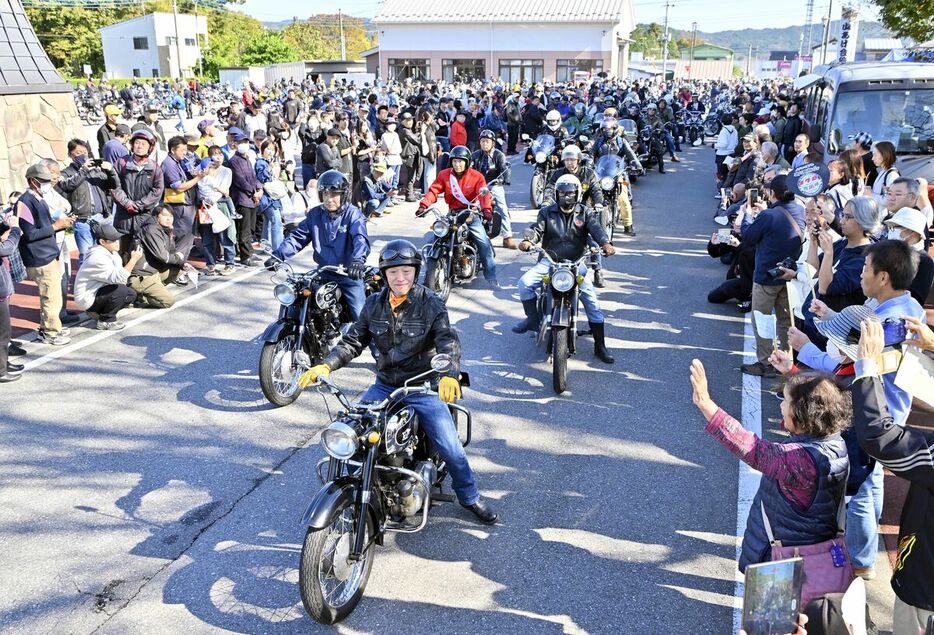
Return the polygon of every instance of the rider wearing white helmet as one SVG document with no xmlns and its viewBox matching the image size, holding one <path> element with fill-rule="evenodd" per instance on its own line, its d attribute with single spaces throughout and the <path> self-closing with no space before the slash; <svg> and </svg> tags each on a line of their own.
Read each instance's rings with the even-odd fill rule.
<svg viewBox="0 0 934 635">
<path fill-rule="evenodd" d="M 549 134 L 555 137 L 556 142 L 561 142 L 568 138 L 568 134 L 567 130 L 562 124 L 562 117 L 559 111 L 554 109 L 547 112 L 544 124 L 539 134 Z"/>
</svg>

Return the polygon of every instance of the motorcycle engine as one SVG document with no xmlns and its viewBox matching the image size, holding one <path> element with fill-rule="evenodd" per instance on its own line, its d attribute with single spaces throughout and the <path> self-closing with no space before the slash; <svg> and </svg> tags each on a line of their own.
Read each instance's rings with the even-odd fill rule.
<svg viewBox="0 0 934 635">
<path fill-rule="evenodd" d="M 422 487 L 412 478 L 405 478 L 396 483 L 396 492 L 398 496 L 397 503 L 393 511 L 404 517 L 410 517 L 420 512 L 425 501 L 425 494 Z M 421 461 L 415 467 L 414 471 L 419 474 L 431 489 L 437 477 L 437 469 L 434 463 L 430 461 Z"/>
</svg>

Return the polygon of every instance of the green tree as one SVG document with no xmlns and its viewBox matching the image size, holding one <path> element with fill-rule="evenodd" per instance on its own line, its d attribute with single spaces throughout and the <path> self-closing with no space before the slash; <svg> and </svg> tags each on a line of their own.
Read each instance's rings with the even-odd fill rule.
<svg viewBox="0 0 934 635">
<path fill-rule="evenodd" d="M 883 24 L 897 35 L 901 37 L 909 37 L 919 42 L 923 42 L 934 37 L 934 0 L 873 0 L 880 9 L 880 14 Z"/>
<path fill-rule="evenodd" d="M 295 61 L 299 59 L 298 53 L 292 45 L 284 40 L 279 33 L 266 30 L 262 30 L 254 34 L 245 44 L 240 56 L 241 65 L 260 66 L 284 62 Z"/>
<path fill-rule="evenodd" d="M 319 14 L 302 21 L 296 20 L 282 30 L 283 39 L 293 45 L 302 59 L 340 59 L 340 16 L 336 14 Z M 359 59 L 362 51 L 371 48 L 372 44 L 368 38 L 364 22 L 358 18 L 344 16 L 343 21 L 346 55 L 348 59 Z"/>
<path fill-rule="evenodd" d="M 263 26 L 259 20 L 238 12 L 221 10 L 208 12 L 208 45 L 203 53 L 204 69 L 205 74 L 214 77 L 219 77 L 218 68 L 237 66 L 242 64 L 241 57 L 247 42 L 257 34 L 263 32 Z"/>
</svg>

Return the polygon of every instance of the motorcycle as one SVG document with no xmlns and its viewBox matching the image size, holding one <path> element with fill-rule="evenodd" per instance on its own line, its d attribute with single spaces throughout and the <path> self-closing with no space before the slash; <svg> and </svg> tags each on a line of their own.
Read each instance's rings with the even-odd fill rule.
<svg viewBox="0 0 934 635">
<path fill-rule="evenodd" d="M 623 158 L 615 154 L 605 154 L 597 159 L 595 167 L 595 173 L 603 194 L 604 206 L 601 221 L 607 230 L 611 243 L 614 237 L 615 228 L 620 219 L 620 211 L 618 202 L 621 186 L 627 186 L 630 203 L 632 198 L 632 190 L 629 186 L 629 181 Z"/>
<path fill-rule="evenodd" d="M 635 161 L 629 157 L 627 152 L 626 161 L 626 169 L 630 182 L 633 184 L 637 183 L 640 176 L 644 175 L 645 170 L 641 163 Z M 638 133 L 635 121 L 627 118 L 619 121 L 619 126 L 622 132 L 627 139 L 632 138 L 638 141 Z"/>
<path fill-rule="evenodd" d="M 685 127 L 687 142 L 693 145 L 698 141 L 697 145 L 703 144 L 705 133 L 705 127 L 700 112 L 694 111 L 687 111 L 687 116 L 685 122 Z"/>
<path fill-rule="evenodd" d="M 299 397 L 302 391 L 297 382 L 303 370 L 321 362 L 342 334 L 342 326 L 351 323 L 350 311 L 336 282 L 323 280 L 323 273 L 348 274 L 344 266 L 323 266 L 304 273 L 296 273 L 287 263 L 281 263 L 277 272 L 285 272 L 285 277 L 275 285 L 273 292 L 280 305 L 278 318 L 268 326 L 262 336 L 263 343 L 259 361 L 259 378 L 262 391 L 269 402 L 278 407 L 290 405 Z M 372 267 L 365 272 L 364 285 L 367 295 L 379 291 L 384 284 L 378 268 Z"/>
<path fill-rule="evenodd" d="M 556 168 L 559 162 L 559 156 L 556 152 L 556 141 L 554 136 L 549 134 L 540 134 L 532 143 L 526 154 L 526 162 L 534 162 L 534 170 L 530 184 L 530 202 L 532 207 L 536 209 L 542 207 L 545 188 L 552 170 Z M 522 139 L 528 141 L 529 135 L 524 135 Z"/>
<path fill-rule="evenodd" d="M 473 214 L 480 214 L 480 208 L 476 198 L 467 209 L 443 211 L 433 206 L 427 209 L 436 216 L 431 228 L 434 237 L 433 241 L 422 248 L 424 258 L 426 262 L 424 284 L 433 291 L 446 303 L 454 282 L 470 283 L 479 272 L 479 253 L 471 238 L 468 224 Z M 493 231 L 493 222 L 500 218 L 495 213 L 492 221 L 483 221 L 488 235 Z M 480 196 L 486 196 L 489 192 L 489 188 L 485 187 L 480 189 Z"/>
<path fill-rule="evenodd" d="M 567 389 L 567 365 L 568 357 L 576 352 L 579 293 L 579 288 L 583 280 L 579 273 L 582 266 L 599 251 L 592 248 L 588 250 L 576 261 L 563 260 L 557 263 L 543 248 L 535 246 L 529 251 L 533 253 L 540 253 L 550 264 L 550 272 L 544 278 L 536 293 L 538 315 L 542 316 L 536 342 L 547 350 L 551 359 L 553 375 L 553 389 L 559 395 Z"/>
<path fill-rule="evenodd" d="M 321 435 L 321 443 L 328 456 L 317 462 L 316 473 L 323 486 L 309 504 L 301 522 L 307 529 L 300 556 L 299 584 L 303 605 L 311 617 L 322 624 L 334 624 L 349 615 L 362 599 L 375 556 L 374 544 L 382 546 L 387 532 L 416 533 L 426 526 L 430 509 L 436 501 L 453 502 L 454 496 L 443 494 L 442 485 L 447 473 L 445 464 L 431 447 L 413 408 L 400 402 L 408 396 L 432 392 L 429 380 L 449 370 L 452 362 L 450 355 L 438 354 L 431 359 L 431 369 L 410 379 L 379 403 L 352 403 L 328 377 L 319 377 L 323 387 L 338 399 L 343 408 Z M 463 446 L 468 446 L 471 436 L 471 414 L 464 406 L 448 404 Z M 470 380 L 462 373 L 461 384 L 467 386 Z"/>
<path fill-rule="evenodd" d="M 657 165 L 660 173 L 664 172 L 664 154 L 665 148 L 664 129 L 660 128 L 655 128 L 647 125 L 642 128 L 640 135 L 640 149 L 641 153 L 639 157 L 640 161 L 645 169 L 648 170 Z"/>
</svg>

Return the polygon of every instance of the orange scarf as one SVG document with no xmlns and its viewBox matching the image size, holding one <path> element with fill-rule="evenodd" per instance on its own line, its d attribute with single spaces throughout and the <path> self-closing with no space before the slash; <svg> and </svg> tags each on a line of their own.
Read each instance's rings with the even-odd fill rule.
<svg viewBox="0 0 934 635">
<path fill-rule="evenodd" d="M 394 294 L 390 293 L 388 294 L 391 311 L 395 314 L 397 310 L 407 299 L 407 295 L 399 297 L 396 297 Z"/>
</svg>

